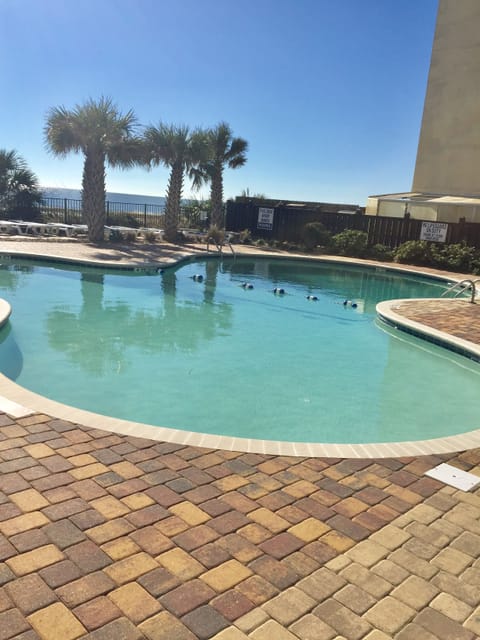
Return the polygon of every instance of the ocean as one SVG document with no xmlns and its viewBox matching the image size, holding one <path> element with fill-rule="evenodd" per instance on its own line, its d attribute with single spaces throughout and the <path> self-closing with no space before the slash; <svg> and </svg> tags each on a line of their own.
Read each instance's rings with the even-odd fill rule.
<svg viewBox="0 0 480 640">
<path fill-rule="evenodd" d="M 142 204 L 164 206 L 166 198 L 144 195 L 107 192 L 107 201 L 111 202 L 131 204 Z M 59 188 L 41 187 L 41 190 L 45 198 L 58 198 L 80 200 L 81 198 L 81 190 L 64 188 Z"/>
</svg>

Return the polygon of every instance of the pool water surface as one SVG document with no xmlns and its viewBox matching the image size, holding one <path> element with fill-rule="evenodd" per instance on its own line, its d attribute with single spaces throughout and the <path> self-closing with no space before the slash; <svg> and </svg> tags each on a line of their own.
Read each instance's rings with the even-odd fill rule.
<svg viewBox="0 0 480 640">
<path fill-rule="evenodd" d="M 387 327 L 377 322 L 375 306 L 381 300 L 440 296 L 447 283 L 385 271 L 314 262 L 256 258 L 198 260 L 151 274 L 74 268 L 30 261 L 3 264 L 0 269 L 0 295 L 12 305 L 12 317 L 0 334 L 0 370 L 23 387 L 66 404 L 122 419 L 194 431 L 254 438 L 308 442 L 364 443 L 427 439 L 478 429 L 478 390 L 480 366 L 459 355 Z M 274 288 L 283 289 L 285 294 L 274 294 Z"/>
</svg>

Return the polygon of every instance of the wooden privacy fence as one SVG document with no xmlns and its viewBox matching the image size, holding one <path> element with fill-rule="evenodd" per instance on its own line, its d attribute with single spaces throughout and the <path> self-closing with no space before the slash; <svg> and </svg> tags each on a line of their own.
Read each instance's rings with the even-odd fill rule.
<svg viewBox="0 0 480 640">
<path fill-rule="evenodd" d="M 321 205 L 316 208 L 262 205 L 257 202 L 245 202 L 227 201 L 226 226 L 228 231 L 240 231 L 249 229 L 253 237 L 284 242 L 301 243 L 304 226 L 310 222 L 321 222 L 333 235 L 349 229 L 367 232 L 369 245 L 382 244 L 393 250 L 406 241 L 421 239 L 422 224 L 431 222 L 406 217 L 398 218 L 365 215 L 362 211 L 356 213 L 353 207 L 351 213 L 344 213 L 341 208 L 345 205 L 330 205 Z M 462 242 L 480 249 L 480 224 L 474 223 L 459 222 L 446 224 L 445 243 L 450 244 Z"/>
</svg>

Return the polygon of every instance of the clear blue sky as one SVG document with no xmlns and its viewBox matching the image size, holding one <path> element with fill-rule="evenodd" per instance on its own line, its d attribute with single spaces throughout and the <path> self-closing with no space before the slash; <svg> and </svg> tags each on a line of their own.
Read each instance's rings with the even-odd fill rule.
<svg viewBox="0 0 480 640">
<path fill-rule="evenodd" d="M 56 158 L 46 150 L 43 131 L 48 108 L 61 105 L 70 108 L 90 97 L 110 96 L 123 111 L 133 108 L 141 124 L 156 124 L 160 121 L 206 127 L 227 120 L 235 134 L 249 140 L 248 163 L 242 168 L 225 172 L 225 195 L 231 198 L 247 188 L 271 197 L 364 204 L 368 195 L 407 190 L 411 187 L 425 94 L 438 0 L 0 0 L 1 132 L 0 147 L 19 151 L 36 173 L 42 186 L 80 188 L 83 157 Z M 132 194 L 164 195 L 168 175 L 165 169 L 120 171 L 107 168 L 107 190 Z"/>
</svg>

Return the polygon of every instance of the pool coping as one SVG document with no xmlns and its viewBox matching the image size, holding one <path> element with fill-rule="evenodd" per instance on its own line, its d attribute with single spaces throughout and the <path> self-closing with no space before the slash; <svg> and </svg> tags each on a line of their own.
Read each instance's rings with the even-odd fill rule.
<svg viewBox="0 0 480 640">
<path fill-rule="evenodd" d="M 13 401 L 24 414 L 38 412 L 96 429 L 100 429 L 115 433 L 182 445 L 254 453 L 300 457 L 359 458 L 380 458 L 414 456 L 456 452 L 480 446 L 480 429 L 441 438 L 413 441 L 350 444 L 330 443 L 311 443 L 254 439 L 202 433 L 123 420 L 77 408 L 57 402 L 28 390 L 0 374 L 0 409 L 8 413 Z M 469 351 L 480 359 L 480 347 L 473 344 L 408 319 L 395 313 L 395 307 L 405 300 L 392 300 L 379 303 L 376 308 L 379 317 L 390 324 L 449 345 Z M 297 255 L 294 258 L 393 271 L 448 281 L 459 280 L 455 276 L 451 277 L 379 263 L 368 263 L 320 256 L 314 257 Z M 37 259 L 125 270 L 128 266 L 84 259 L 80 260 L 42 256 L 33 253 L 10 252 L 11 257 Z M 7 322 L 11 309 L 9 303 L 0 300 L 0 327 Z M 200 257 L 198 252 L 183 253 L 175 260 L 169 260 L 165 266 L 174 266 L 191 258 Z M 266 257 L 276 259 L 291 258 L 283 254 L 248 253 L 253 257 Z M 145 269 L 152 268 L 153 264 L 144 264 Z M 139 267 L 134 265 L 129 270 Z"/>
</svg>

